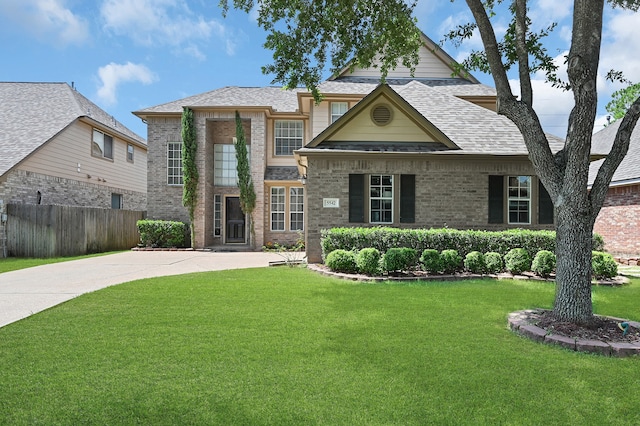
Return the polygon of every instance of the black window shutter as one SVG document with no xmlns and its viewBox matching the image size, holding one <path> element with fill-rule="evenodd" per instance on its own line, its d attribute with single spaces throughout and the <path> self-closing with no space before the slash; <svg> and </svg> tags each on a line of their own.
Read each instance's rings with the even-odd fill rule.
<svg viewBox="0 0 640 426">
<path fill-rule="evenodd" d="M 548 192 L 541 181 L 539 179 L 538 202 L 538 224 L 554 224 L 554 207 L 552 201 Z"/>
<path fill-rule="evenodd" d="M 364 205 L 365 199 L 364 195 L 365 179 L 365 175 L 361 174 L 349 174 L 349 222 L 360 223 L 364 223 Z"/>
<path fill-rule="evenodd" d="M 402 174 L 400 181 L 400 223 L 415 223 L 415 175 L 406 175 Z"/>
<path fill-rule="evenodd" d="M 504 223 L 504 176 L 489 175 L 489 188 L 488 193 L 489 197 L 488 204 L 489 208 L 488 215 L 488 223 Z"/>
</svg>

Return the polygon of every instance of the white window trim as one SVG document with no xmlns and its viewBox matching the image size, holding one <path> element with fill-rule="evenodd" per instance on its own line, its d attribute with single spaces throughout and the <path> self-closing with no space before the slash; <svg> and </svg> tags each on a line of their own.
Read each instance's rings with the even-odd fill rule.
<svg viewBox="0 0 640 426">
<path fill-rule="evenodd" d="M 367 193 L 368 195 L 368 209 L 369 223 L 374 224 L 394 224 L 395 204 L 395 200 L 394 175 L 390 174 L 369 174 L 368 177 Z M 385 176 L 391 176 L 391 197 L 371 197 L 371 179 L 375 176 L 380 176 L 382 183 L 382 178 Z M 391 221 L 389 222 L 373 221 L 372 218 L 373 209 L 372 208 L 372 200 L 391 200 Z"/>
<path fill-rule="evenodd" d="M 173 141 L 175 142 L 168 142 L 167 145 L 167 182 L 166 180 L 168 186 L 183 186 L 183 171 L 182 166 L 183 168 L 182 159 L 182 142 Z M 169 163 L 171 160 L 169 156 L 169 152 L 171 151 L 171 145 L 177 145 L 180 147 L 179 151 L 180 155 L 180 175 L 170 174 L 170 170 L 176 167 L 170 167 Z M 179 178 L 180 183 L 169 183 L 170 178 L 174 179 Z"/>
<path fill-rule="evenodd" d="M 331 102 L 329 107 L 330 113 L 330 124 L 332 124 L 342 116 L 349 110 L 349 103 L 347 102 L 341 101 L 337 101 L 335 102 Z M 338 104 L 342 105 L 346 105 L 346 109 L 344 112 L 337 114 L 334 113 L 333 106 Z"/>
<path fill-rule="evenodd" d="M 304 231 L 305 211 L 304 201 L 305 199 L 304 191 L 304 187 L 289 187 L 289 212 L 288 216 L 289 220 L 289 230 L 293 232 Z M 292 201 L 293 195 L 293 190 L 301 190 L 303 194 L 295 194 L 302 197 L 302 203 L 296 203 L 296 205 L 301 205 L 302 209 L 298 211 L 299 210 L 293 210 L 292 208 L 294 204 Z M 293 224 L 292 215 L 295 214 L 302 214 L 301 225 L 301 229 L 292 229 L 292 222 Z"/>
<path fill-rule="evenodd" d="M 127 145 L 126 158 L 127 162 L 134 163 L 135 155 L 135 148 L 133 144 L 129 143 Z M 131 152 L 128 151 L 132 150 L 131 151 Z"/>
<path fill-rule="evenodd" d="M 507 176 L 507 183 L 506 187 L 507 191 L 507 223 L 517 225 L 531 225 L 532 207 L 532 176 L 522 175 L 516 176 Z M 510 205 L 511 201 L 526 201 L 528 204 L 528 210 L 527 214 L 528 220 L 527 222 L 512 222 L 510 212 Z M 521 196 L 513 197 L 510 194 L 510 182 L 511 178 L 516 178 L 520 184 L 520 177 L 527 177 L 528 179 L 527 197 L 519 197 Z M 519 183 L 518 188 L 519 190 L 521 187 Z"/>
<path fill-rule="evenodd" d="M 300 143 L 299 142 L 300 148 L 304 146 L 304 120 L 275 120 L 274 123 L 273 148 L 273 155 L 276 157 L 291 157 L 294 153 L 288 154 L 278 154 L 278 140 L 279 136 L 277 135 L 278 131 L 278 123 L 296 123 L 296 131 L 299 124 L 300 128 L 300 136 L 293 136 L 295 137 L 288 136 L 287 139 L 299 139 Z M 297 148 L 293 148 L 292 150 L 299 149 Z M 280 136 L 281 139 L 285 137 Z"/>
<path fill-rule="evenodd" d="M 113 161 L 114 159 L 114 151 L 115 145 L 113 136 L 110 135 L 98 129 L 94 128 L 93 127 L 91 135 L 92 140 L 91 151 L 91 155 L 96 158 L 101 158 L 106 160 Z M 105 137 L 109 137 L 111 140 L 111 157 L 106 156 L 105 153 L 106 150 L 104 145 L 104 141 Z M 96 133 L 102 135 L 102 146 L 100 147 L 99 143 L 97 143 L 95 137 Z M 101 156 L 97 154 L 94 149 L 94 144 L 97 145 L 102 153 Z"/>
<path fill-rule="evenodd" d="M 274 232 L 282 232 L 286 231 L 287 220 L 286 219 L 286 188 L 283 186 L 274 186 L 270 188 L 270 204 L 269 202 L 270 210 L 270 230 Z M 282 210 L 274 210 L 274 190 L 282 190 Z M 281 212 L 282 216 L 282 229 L 274 229 L 274 214 L 280 214 Z M 280 202 L 276 205 L 280 206 Z"/>
</svg>

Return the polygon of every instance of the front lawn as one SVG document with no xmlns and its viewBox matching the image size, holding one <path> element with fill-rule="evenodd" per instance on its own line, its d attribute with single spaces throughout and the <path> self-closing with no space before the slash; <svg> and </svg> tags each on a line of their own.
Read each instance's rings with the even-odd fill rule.
<svg viewBox="0 0 640 426">
<path fill-rule="evenodd" d="M 531 307 L 552 307 L 555 285 L 543 282 L 478 280 L 457 282 L 399 283 L 359 283 L 324 277 L 300 268 L 267 268 L 206 273 L 141 280 L 94 292 L 0 329 L 0 424 L 123 424 L 369 425 L 478 424 L 599 424 L 640 424 L 640 359 L 619 359 L 583 354 L 535 343 L 506 329 L 507 313 Z M 597 312 L 640 321 L 640 279 L 623 288 L 594 287 L 594 305 Z"/>
<path fill-rule="evenodd" d="M 104 253 L 100 253 L 80 256 L 68 257 L 38 258 L 22 258 L 16 257 L 0 258 L 0 273 L 43 265 L 47 264 L 56 263 L 80 259 L 88 257 L 102 256 L 116 253 L 118 252 L 106 252 Z"/>
</svg>

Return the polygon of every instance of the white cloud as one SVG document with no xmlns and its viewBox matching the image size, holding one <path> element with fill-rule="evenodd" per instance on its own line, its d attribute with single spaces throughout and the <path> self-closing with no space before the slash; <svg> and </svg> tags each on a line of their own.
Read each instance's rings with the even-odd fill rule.
<svg viewBox="0 0 640 426">
<path fill-rule="evenodd" d="M 66 0 L 2 0 L 0 4 L 0 12 L 30 32 L 34 37 L 58 46 L 64 46 L 72 44 L 79 45 L 86 43 L 90 39 L 88 23 L 84 18 L 73 13 L 66 5 Z"/>
<path fill-rule="evenodd" d="M 109 105 L 117 103 L 116 91 L 120 84 L 126 82 L 139 82 L 146 85 L 155 82 L 157 78 L 146 66 L 129 62 L 125 64 L 117 64 L 113 62 L 105 66 L 99 68 L 98 72 L 98 76 L 100 80 L 100 85 L 97 92 L 99 98 Z"/>
<path fill-rule="evenodd" d="M 130 37 L 136 43 L 147 46 L 156 45 L 167 45 L 177 47 L 187 46 L 183 53 L 195 55 L 197 59 L 203 59 L 202 51 L 194 45 L 197 43 L 206 43 L 214 39 L 221 42 L 225 45 L 227 54 L 232 55 L 235 49 L 229 47 L 232 42 L 226 27 L 216 20 L 207 20 L 202 16 L 195 16 L 189 8 L 185 0 L 105 0 L 100 10 L 105 28 L 117 35 Z"/>
<path fill-rule="evenodd" d="M 554 22 L 559 22 L 571 15 L 573 10 L 572 6 L 573 4 L 573 0 L 538 0 L 531 9 L 529 15 L 533 21 L 539 25 L 547 26 Z"/>
</svg>

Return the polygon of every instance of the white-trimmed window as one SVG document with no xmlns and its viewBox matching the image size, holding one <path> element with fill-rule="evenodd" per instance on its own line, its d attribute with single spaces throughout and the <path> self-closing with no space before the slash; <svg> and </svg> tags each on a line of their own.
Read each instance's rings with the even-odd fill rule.
<svg viewBox="0 0 640 426">
<path fill-rule="evenodd" d="M 214 237 L 221 237 L 222 221 L 222 197 L 219 193 L 214 196 Z"/>
<path fill-rule="evenodd" d="M 348 111 L 348 103 L 346 102 L 331 102 L 331 123 L 333 123 Z"/>
<path fill-rule="evenodd" d="M 370 223 L 393 223 L 393 175 L 370 175 L 370 182 L 369 190 L 370 196 Z"/>
<path fill-rule="evenodd" d="M 94 156 L 106 158 L 113 159 L 113 139 L 111 136 L 104 133 L 96 129 L 93 129 L 92 144 L 92 155 Z"/>
<path fill-rule="evenodd" d="M 271 231 L 285 231 L 285 187 L 272 187 L 271 190 L 270 204 L 271 208 Z"/>
<path fill-rule="evenodd" d="M 133 163 L 134 161 L 134 148 L 133 144 L 127 144 L 127 161 Z"/>
<path fill-rule="evenodd" d="M 531 220 L 531 176 L 508 176 L 508 224 L 530 224 Z"/>
<path fill-rule="evenodd" d="M 289 156 L 293 155 L 293 151 L 303 147 L 303 121 L 299 120 L 275 120 L 275 128 L 274 147 L 276 156 Z"/>
<path fill-rule="evenodd" d="M 290 202 L 289 206 L 290 214 L 290 231 L 300 231 L 304 230 L 304 188 L 300 187 L 291 187 L 290 190 Z"/>
<path fill-rule="evenodd" d="M 183 185 L 182 155 L 182 142 L 169 142 L 167 145 L 167 185 Z"/>
<path fill-rule="evenodd" d="M 217 186 L 238 186 L 237 169 L 237 162 L 235 148 L 234 144 L 214 144 L 214 184 Z M 247 158 L 250 164 L 250 145 L 247 145 Z"/>
</svg>

